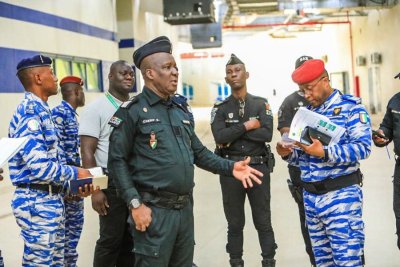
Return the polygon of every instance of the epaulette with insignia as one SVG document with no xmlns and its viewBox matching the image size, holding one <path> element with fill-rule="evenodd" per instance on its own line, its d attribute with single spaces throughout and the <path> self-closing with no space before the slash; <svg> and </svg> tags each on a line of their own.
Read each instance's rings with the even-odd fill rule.
<svg viewBox="0 0 400 267">
<path fill-rule="evenodd" d="M 25 107 L 25 112 L 28 114 L 35 114 L 36 112 L 35 113 L 36 104 L 32 101 L 28 101 Z"/>
<path fill-rule="evenodd" d="M 132 97 L 127 101 L 123 102 L 120 107 L 123 108 L 128 108 L 133 104 L 137 102 L 139 100 L 134 96 Z"/>
<path fill-rule="evenodd" d="M 349 101 L 354 103 L 357 104 L 361 104 L 361 98 L 348 94 L 345 94 L 341 96 L 343 100 Z"/>
<path fill-rule="evenodd" d="M 216 101 L 214 104 L 214 106 L 219 106 L 223 104 L 224 103 L 228 102 L 228 98 L 226 98 L 226 99 L 221 101 L 221 100 Z"/>
<path fill-rule="evenodd" d="M 266 98 L 259 96 L 252 96 L 256 99 L 259 99 L 267 103 L 268 103 L 268 102 L 267 98 Z"/>
</svg>

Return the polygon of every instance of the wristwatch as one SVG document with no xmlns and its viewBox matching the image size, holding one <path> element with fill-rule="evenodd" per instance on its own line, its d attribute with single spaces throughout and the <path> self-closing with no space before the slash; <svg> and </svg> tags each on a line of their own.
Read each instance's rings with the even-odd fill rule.
<svg viewBox="0 0 400 267">
<path fill-rule="evenodd" d="M 129 209 L 136 209 L 143 203 L 139 200 L 141 199 L 135 198 L 133 198 L 129 204 Z"/>
</svg>

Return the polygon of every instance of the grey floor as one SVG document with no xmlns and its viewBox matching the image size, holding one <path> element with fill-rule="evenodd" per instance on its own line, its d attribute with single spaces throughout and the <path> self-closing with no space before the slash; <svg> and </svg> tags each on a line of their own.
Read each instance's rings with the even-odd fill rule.
<svg viewBox="0 0 400 267">
<path fill-rule="evenodd" d="M 390 160 L 386 149 L 373 148 L 370 158 L 362 162 L 361 167 L 365 177 L 364 188 L 364 215 L 366 238 L 365 246 L 366 266 L 375 267 L 391 267 L 400 266 L 400 253 L 396 245 L 395 226 L 392 208 L 392 175 L 394 163 L 391 146 L 389 146 Z M 223 213 L 220 188 L 217 176 L 196 167 L 195 179 L 196 185 L 194 192 L 195 202 L 195 221 L 196 243 L 194 260 L 199 267 L 219 267 L 228 266 L 228 257 L 225 251 L 226 233 L 226 221 Z M 271 186 L 272 198 L 271 202 L 272 212 L 272 223 L 274 228 L 276 240 L 279 247 L 276 254 L 277 266 L 282 267 L 303 267 L 310 266 L 302 241 L 296 206 L 287 188 L 286 181 L 288 177 L 286 164 L 278 158 L 276 167 L 272 176 Z M 20 266 L 23 245 L 10 206 L 13 189 L 7 177 L 0 185 L 0 244 L 6 267 Z M 90 197 L 85 202 L 85 223 L 81 239 L 78 248 L 80 254 L 78 263 L 80 267 L 91 266 L 95 242 L 98 237 L 98 217 L 91 208 Z M 247 201 L 246 206 L 246 217 L 244 255 L 246 267 L 253 267 L 260 266 L 261 257 L 257 235 L 252 222 L 251 213 Z M 208 122 L 210 112 L 209 108 L 194 108 L 197 123 L 196 128 L 198 135 L 207 147 L 213 148 L 213 142 Z M 276 142 L 279 138 L 279 134 L 276 130 L 272 146 L 274 147 Z M 379 121 L 380 117 L 373 120 Z"/>
</svg>

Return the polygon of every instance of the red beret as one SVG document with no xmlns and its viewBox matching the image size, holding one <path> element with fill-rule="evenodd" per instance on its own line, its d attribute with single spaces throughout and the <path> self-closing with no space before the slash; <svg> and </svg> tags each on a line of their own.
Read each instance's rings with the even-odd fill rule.
<svg viewBox="0 0 400 267">
<path fill-rule="evenodd" d="M 67 76 L 63 78 L 60 82 L 60 86 L 61 86 L 66 83 L 75 83 L 81 86 L 84 84 L 83 80 L 81 78 L 74 76 Z"/>
<path fill-rule="evenodd" d="M 303 84 L 308 83 L 316 79 L 324 72 L 325 68 L 324 63 L 322 60 L 316 59 L 311 59 L 306 61 L 292 73 L 292 79 L 295 83 L 299 84 Z"/>
</svg>

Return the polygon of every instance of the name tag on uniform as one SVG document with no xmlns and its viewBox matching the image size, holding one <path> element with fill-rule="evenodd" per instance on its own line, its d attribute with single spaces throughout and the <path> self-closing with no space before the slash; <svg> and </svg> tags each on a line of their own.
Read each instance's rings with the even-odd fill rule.
<svg viewBox="0 0 400 267">
<path fill-rule="evenodd" d="M 191 124 L 189 120 L 182 120 L 183 124 L 190 125 Z"/>
<path fill-rule="evenodd" d="M 159 123 L 161 122 L 160 119 L 156 118 L 152 118 L 150 119 L 143 119 L 142 121 L 142 125 L 154 123 Z"/>
</svg>

